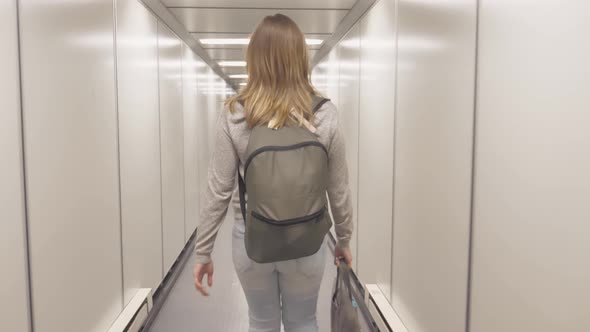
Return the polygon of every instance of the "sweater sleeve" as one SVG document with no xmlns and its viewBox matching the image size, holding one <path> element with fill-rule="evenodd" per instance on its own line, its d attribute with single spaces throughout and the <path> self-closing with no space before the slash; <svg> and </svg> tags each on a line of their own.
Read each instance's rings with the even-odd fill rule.
<svg viewBox="0 0 590 332">
<path fill-rule="evenodd" d="M 353 230 L 353 208 L 351 194 L 349 186 L 349 179 L 344 140 L 338 121 L 337 113 L 335 112 L 333 123 L 330 126 L 332 130 L 332 135 L 329 141 L 329 147 L 328 151 L 329 159 L 329 163 L 328 196 L 333 217 L 334 218 L 335 228 L 339 248 L 348 248 Z"/>
<path fill-rule="evenodd" d="M 205 264 L 210 262 L 215 240 L 218 232 L 226 215 L 235 184 L 235 179 L 238 166 L 239 158 L 233 144 L 230 136 L 227 115 L 228 110 L 226 109 L 219 115 L 216 127 L 216 132 L 214 150 L 209 166 L 206 187 L 201 197 L 200 222 L 197 231 L 195 248 L 196 262 Z"/>
</svg>

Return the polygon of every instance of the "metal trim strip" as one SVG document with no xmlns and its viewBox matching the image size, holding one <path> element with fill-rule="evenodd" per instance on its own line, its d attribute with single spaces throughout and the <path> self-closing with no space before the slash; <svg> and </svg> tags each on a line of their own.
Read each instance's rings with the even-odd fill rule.
<svg viewBox="0 0 590 332">
<path fill-rule="evenodd" d="M 322 46 L 317 52 L 311 63 L 312 69 L 316 65 L 326 56 L 330 53 L 330 52 L 348 32 L 364 15 L 374 4 L 377 0 L 358 0 L 352 8 L 341 21 L 329 39 L 325 40 Z"/>
<path fill-rule="evenodd" d="M 239 89 L 230 80 L 228 76 L 224 73 L 217 63 L 211 59 L 206 51 L 197 40 L 193 38 L 189 32 L 170 11 L 169 9 L 162 4 L 160 0 L 141 0 L 145 5 L 149 9 L 158 17 L 160 21 L 166 25 L 196 54 L 218 75 L 225 80 L 227 84 L 237 91 Z"/>
</svg>

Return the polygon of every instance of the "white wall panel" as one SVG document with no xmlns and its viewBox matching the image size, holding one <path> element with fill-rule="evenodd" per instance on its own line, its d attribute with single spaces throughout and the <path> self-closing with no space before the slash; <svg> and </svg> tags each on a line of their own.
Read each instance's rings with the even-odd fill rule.
<svg viewBox="0 0 590 332">
<path fill-rule="evenodd" d="M 358 223 L 358 159 L 359 119 L 360 55 L 360 29 L 357 23 L 352 28 L 338 45 L 339 63 L 339 102 L 338 106 L 341 126 L 345 139 L 349 176 L 349 182 L 352 196 L 353 206 L 353 219 L 355 230 L 352 235 L 351 243 L 351 247 L 354 257 L 354 265 L 356 269 L 358 261 L 357 247 Z"/>
<path fill-rule="evenodd" d="M 360 275 L 366 283 L 377 283 L 387 297 L 391 292 L 392 207 L 393 193 L 394 110 L 395 105 L 396 19 L 395 1 L 380 0 L 361 21 L 361 65 L 359 151 L 359 201 L 358 218 L 360 222 L 358 233 L 359 248 L 358 267 Z"/>
<path fill-rule="evenodd" d="M 4 44 L 0 51 L 0 110 L 0 184 L 0 250 L 0 264 L 3 268 L 0 278 L 0 320 L 5 331 L 23 332 L 29 331 L 28 302 L 27 286 L 28 280 L 26 258 L 23 171 L 21 136 L 21 128 L 18 59 L 17 18 L 16 1 L 5 1 L 0 4 L 0 38 Z"/>
<path fill-rule="evenodd" d="M 327 74 L 326 80 L 327 84 L 326 91 L 326 97 L 330 99 L 334 105 L 339 106 L 339 101 L 340 73 L 339 68 L 340 64 L 339 53 L 339 49 L 336 47 L 332 49 L 332 50 L 327 57 L 327 61 L 322 64 L 326 66 L 327 71 L 326 76 Z"/>
<path fill-rule="evenodd" d="M 225 81 L 218 76 L 215 80 L 215 84 L 222 87 L 224 89 L 215 93 L 215 97 L 214 104 L 209 108 L 208 121 L 209 135 L 208 139 L 209 151 L 208 159 L 211 160 L 213 152 L 215 148 L 215 136 L 217 129 L 217 123 L 218 117 L 224 108 L 224 104 L 226 95 L 226 90 L 230 88 L 225 85 Z"/>
<path fill-rule="evenodd" d="M 198 223 L 199 207 L 199 144 L 198 140 L 199 130 L 199 98 L 197 92 L 197 84 L 198 80 L 202 79 L 198 73 L 204 63 L 198 60 L 196 56 L 189 47 L 183 44 L 182 73 L 183 97 L 184 140 L 184 163 L 185 197 L 185 240 L 188 240 L 196 228 Z"/>
<path fill-rule="evenodd" d="M 315 66 L 312 71 L 312 76 L 311 80 L 314 87 L 321 95 L 325 97 L 328 95 L 328 91 L 327 86 L 328 88 L 327 75 L 327 59 L 325 58 Z"/>
<path fill-rule="evenodd" d="M 182 86 L 182 43 L 169 28 L 160 23 L 158 27 L 160 110 L 162 193 L 162 220 L 164 267 L 164 272 L 168 271 L 182 249 L 185 242 L 184 230 L 184 136 Z"/>
<path fill-rule="evenodd" d="M 80 331 L 101 332 L 106 330 L 122 309 L 122 297 L 117 138 L 117 127 L 113 27 L 113 2 L 106 0 L 88 2 L 71 1 L 65 6 L 63 2 L 36 0 L 20 0 L 24 137 L 27 184 L 27 193 L 34 323 L 36 332 Z"/>
<path fill-rule="evenodd" d="M 220 85 L 224 83 L 219 82 L 217 75 L 211 69 L 207 68 L 208 86 L 199 85 L 199 89 L 206 100 L 206 107 L 200 110 L 199 115 L 201 134 L 200 136 L 201 140 L 199 145 L 201 148 L 201 160 L 206 166 L 208 164 L 213 147 L 213 143 L 211 139 L 214 134 L 214 130 L 216 117 L 212 117 L 217 108 L 218 98 L 218 91 L 223 91 L 224 87 Z M 201 172 L 201 178 L 205 179 L 205 172 Z"/>
<path fill-rule="evenodd" d="M 209 157 L 213 148 L 211 140 L 211 130 L 214 130 L 214 126 L 210 126 L 211 118 L 211 110 L 214 106 L 216 99 L 216 95 L 217 91 L 221 91 L 225 87 L 219 85 L 216 74 L 209 67 L 199 66 L 197 73 L 197 97 L 196 122 L 195 126 L 196 130 L 198 144 L 196 154 L 197 152 L 198 185 L 195 189 L 196 193 L 200 199 L 208 183 L 207 178 L 209 170 Z M 200 223 L 200 219 L 197 223 L 197 227 Z"/>
<path fill-rule="evenodd" d="M 197 90 L 198 102 L 198 123 L 196 124 L 198 137 L 198 169 L 199 185 L 196 189 L 200 199 L 208 183 L 207 180 L 211 147 L 210 135 L 211 129 L 209 124 L 210 120 L 210 112 L 215 103 L 215 91 L 223 88 L 215 85 L 217 75 L 209 68 L 202 68 L 198 74 L 198 85 Z"/>
<path fill-rule="evenodd" d="M 468 268 L 472 163 L 476 32 L 476 0 L 466 0 L 427 4 L 404 0 L 398 1 L 398 52 L 394 200 L 393 283 L 392 304 L 410 332 L 456 332 L 465 330 Z"/>
<path fill-rule="evenodd" d="M 124 300 L 125 304 L 131 300 L 139 288 L 155 288 L 162 277 L 162 235 L 161 212 L 160 145 L 159 123 L 157 19 L 137 0 L 117 0 L 117 67 L 121 195 L 124 286 Z"/>
<path fill-rule="evenodd" d="M 503 331 L 509 332 L 534 331 L 538 332 L 561 331 L 581 332 L 590 330 L 590 266 L 588 260 L 590 249 L 590 208 L 588 201 L 590 194 L 590 78 L 590 45 L 588 41 L 590 1 L 553 1 L 480 1 L 476 167 L 472 289 L 471 332 Z"/>
</svg>

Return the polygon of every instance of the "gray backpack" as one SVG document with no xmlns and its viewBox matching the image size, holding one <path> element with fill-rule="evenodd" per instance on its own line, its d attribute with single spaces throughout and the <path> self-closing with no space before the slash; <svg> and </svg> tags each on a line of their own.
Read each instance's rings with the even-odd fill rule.
<svg viewBox="0 0 590 332">
<path fill-rule="evenodd" d="M 316 136 L 305 127 L 286 126 L 277 130 L 262 125 L 253 127 L 248 144 L 244 169 L 244 178 L 238 173 L 241 211 L 245 222 L 245 245 L 248 256 L 257 263 L 265 263 L 289 260 L 312 255 L 320 249 L 324 239 L 332 224 L 327 209 L 328 154 L 325 146 L 319 142 Z M 328 99 L 313 96 L 312 108 L 315 113 Z M 248 196 L 246 205 L 246 190 Z"/>
</svg>

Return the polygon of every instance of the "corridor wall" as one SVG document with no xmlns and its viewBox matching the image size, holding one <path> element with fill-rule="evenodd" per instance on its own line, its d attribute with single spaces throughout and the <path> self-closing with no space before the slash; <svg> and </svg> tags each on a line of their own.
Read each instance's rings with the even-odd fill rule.
<svg viewBox="0 0 590 332">
<path fill-rule="evenodd" d="M 470 328 L 473 332 L 504 331 L 564 331 L 581 332 L 590 330 L 590 265 L 587 260 L 590 249 L 590 173 L 590 46 L 585 32 L 590 30 L 590 3 L 586 1 L 555 2 L 551 1 L 517 1 L 505 2 L 480 0 L 477 108 L 475 201 L 473 227 L 473 259 Z"/>
<path fill-rule="evenodd" d="M 409 332 L 501 331 L 588 331 L 590 326 L 586 310 L 590 296 L 590 268 L 584 263 L 590 248 L 590 209 L 585 199 L 590 196 L 590 154 L 586 153 L 590 140 L 589 96 L 590 50 L 582 32 L 590 28 L 584 16 L 590 9 L 586 2 L 576 1 L 564 5 L 542 0 L 531 7 L 528 2 L 467 1 L 435 2 L 396 0 L 379 0 L 313 70 L 312 82 L 330 98 L 330 85 L 337 81 L 341 124 L 346 136 L 349 170 L 358 163 L 358 188 L 354 189 L 358 194 L 356 270 L 364 283 L 377 283 Z M 340 71 L 337 80 L 328 75 L 335 62 Z"/>
<path fill-rule="evenodd" d="M 163 251 L 163 273 L 167 272 L 175 261 L 183 247 L 185 240 L 185 211 L 184 192 L 185 188 L 184 165 L 184 136 L 182 66 L 182 43 L 170 29 L 159 21 L 158 26 L 158 46 L 159 50 L 158 57 L 159 81 L 161 165 L 162 183 L 162 229 Z"/>
<path fill-rule="evenodd" d="M 339 77 L 338 87 L 339 89 L 338 108 L 340 116 L 340 127 L 345 134 L 346 153 L 349 177 L 349 182 L 353 204 L 353 221 L 355 230 L 352 235 L 351 244 L 351 249 L 355 258 L 353 262 L 354 267 L 358 269 L 358 247 L 357 240 L 360 227 L 358 216 L 358 178 L 359 162 L 358 158 L 359 152 L 359 125 L 360 121 L 359 110 L 360 58 L 360 27 L 356 23 L 337 46 L 338 53 Z"/>
<path fill-rule="evenodd" d="M 334 105 L 339 106 L 340 82 L 340 62 L 339 49 L 338 47 L 334 47 L 327 57 L 327 61 L 321 64 L 326 67 L 326 75 L 325 88 L 326 97 L 329 98 Z"/>
<path fill-rule="evenodd" d="M 16 332 L 106 331 L 140 287 L 157 288 L 198 224 L 198 199 L 204 183 L 199 182 L 200 151 L 210 151 L 209 141 L 199 142 L 199 132 L 210 133 L 205 98 L 200 97 L 208 85 L 197 85 L 198 78 L 212 75 L 215 82 L 226 85 L 194 52 L 138 0 L 100 0 L 89 2 L 62 3 L 44 0 L 14 0 L 0 4 L 0 35 L 8 46 L 0 50 L 2 74 L 0 81 L 0 127 L 2 160 L 0 173 L 2 177 L 0 218 L 1 262 L 6 268 L 1 277 L 0 317 L 4 328 Z M 216 102 L 224 97 L 218 93 Z"/>
<path fill-rule="evenodd" d="M 199 197 L 201 181 L 199 181 L 200 164 L 199 155 L 200 151 L 199 147 L 201 143 L 198 139 L 200 132 L 199 124 L 203 120 L 199 118 L 199 111 L 204 110 L 198 106 L 201 105 L 199 92 L 197 91 L 198 81 L 201 72 L 200 69 L 204 65 L 187 45 L 183 45 L 182 72 L 183 100 L 184 138 L 184 151 L 185 203 L 185 241 L 189 239 L 196 228 L 198 224 L 199 212 Z"/>
<path fill-rule="evenodd" d="M 65 6 L 58 2 L 38 0 L 20 0 L 19 4 L 21 39 L 22 87 L 25 159 L 33 324 L 35 332 L 80 331 L 105 331 L 123 308 L 119 190 L 117 123 L 114 52 L 114 22 L 112 1 L 72 2 Z"/>
<path fill-rule="evenodd" d="M 358 188 L 351 180 L 351 186 L 358 196 L 357 233 L 357 271 L 364 283 L 377 283 L 409 331 L 465 331 L 467 302 L 472 164 L 476 36 L 476 1 L 429 4 L 407 1 L 379 0 L 337 45 L 337 52 L 340 115 L 349 154 L 349 169 L 358 172 Z M 335 65 L 332 52 L 314 68 L 314 75 L 320 76 Z"/>
<path fill-rule="evenodd" d="M 122 233 L 124 298 L 124 306 L 131 300 L 139 288 L 146 287 L 155 288 L 162 278 L 162 228 L 160 150 L 159 83 L 158 76 L 158 21 L 142 4 L 135 0 L 116 0 L 116 37 L 117 85 L 119 128 L 119 143 Z"/>
<path fill-rule="evenodd" d="M 327 71 L 325 63 L 328 61 L 325 59 L 320 62 L 313 68 L 312 73 L 311 80 L 314 87 L 322 96 L 328 97 L 327 84 L 327 76 L 326 71 Z"/>
<path fill-rule="evenodd" d="M 202 82 L 200 82 L 201 89 L 199 94 L 201 99 L 201 105 L 202 112 L 199 118 L 201 120 L 199 134 L 199 138 L 202 143 L 202 148 L 199 152 L 199 160 L 201 168 L 199 175 L 204 186 L 208 185 L 207 179 L 209 162 L 214 146 L 214 139 L 216 128 L 216 123 L 218 119 L 217 114 L 222 106 L 219 102 L 218 91 L 224 91 L 224 83 L 219 81 L 214 73 L 210 68 L 206 68 L 203 74 Z"/>
<path fill-rule="evenodd" d="M 358 267 L 360 276 L 365 282 L 377 284 L 389 300 L 391 293 L 392 204 L 393 199 L 394 127 L 395 88 L 396 84 L 396 40 L 397 16 L 396 1 L 380 0 L 374 6 L 360 21 L 360 36 L 359 137 L 358 219 L 361 221 L 358 228 Z"/>
<path fill-rule="evenodd" d="M 0 320 L 4 329 L 8 331 L 27 331 L 29 326 L 28 281 L 26 252 L 23 163 L 20 100 L 19 64 L 16 2 L 9 2 L 5 1 L 0 4 L 0 38 L 4 44 L 0 51 L 0 122 L 0 197 L 0 264 L 2 271 L 0 293 Z"/>
</svg>

